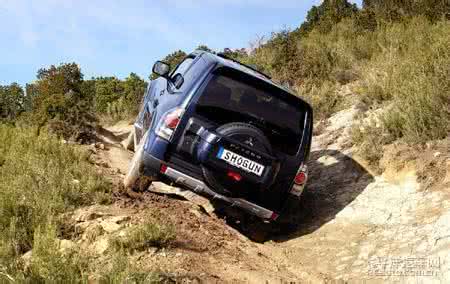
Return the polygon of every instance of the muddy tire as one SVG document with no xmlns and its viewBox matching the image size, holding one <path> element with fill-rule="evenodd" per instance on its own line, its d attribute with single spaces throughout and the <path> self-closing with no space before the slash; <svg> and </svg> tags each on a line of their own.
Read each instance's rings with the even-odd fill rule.
<svg viewBox="0 0 450 284">
<path fill-rule="evenodd" d="M 127 139 L 122 142 L 122 146 L 127 150 L 134 151 L 135 149 L 135 133 L 134 129 L 133 129 L 128 136 Z"/>
<path fill-rule="evenodd" d="M 124 179 L 124 185 L 126 189 L 132 189 L 130 190 L 141 192 L 147 189 L 152 183 L 152 179 L 143 175 L 143 169 L 144 144 L 147 137 L 147 132 L 135 149 L 135 153 L 129 165 L 128 171 Z"/>
</svg>

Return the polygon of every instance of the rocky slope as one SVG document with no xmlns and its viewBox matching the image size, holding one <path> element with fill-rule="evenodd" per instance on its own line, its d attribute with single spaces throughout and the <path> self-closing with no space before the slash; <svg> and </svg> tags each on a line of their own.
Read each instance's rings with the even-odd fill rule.
<svg viewBox="0 0 450 284">
<path fill-rule="evenodd" d="M 101 260 L 110 245 L 111 235 L 126 234 L 127 229 L 143 222 L 150 216 L 175 224 L 177 239 L 172 247 L 164 249 L 152 249 L 129 256 L 136 264 L 149 269 L 155 268 L 170 272 L 177 280 L 226 282 L 301 281 L 322 282 L 339 279 L 352 281 L 369 280 L 375 281 L 424 282 L 446 283 L 450 281 L 450 163 L 448 143 L 443 142 L 437 146 L 430 146 L 421 153 L 403 163 L 406 150 L 402 150 L 400 146 L 385 150 L 392 155 L 384 157 L 384 175 L 377 175 L 367 170 L 354 154 L 349 138 L 351 128 L 359 111 L 353 107 L 335 114 L 328 121 L 320 134 L 314 137 L 310 165 L 310 175 L 309 185 L 299 205 L 300 210 L 295 214 L 296 226 L 272 231 L 271 241 L 262 244 L 254 243 L 238 230 L 240 226 L 230 226 L 213 212 L 206 213 L 197 202 L 149 192 L 131 194 L 118 191 L 113 205 L 84 208 L 74 213 L 71 217 L 82 233 L 73 243 L 95 252 Z M 122 123 L 100 133 L 103 143 L 92 148 L 93 160 L 101 171 L 112 179 L 118 188 L 132 154 L 121 147 L 120 142 L 126 137 L 130 127 Z M 440 172 L 438 176 L 428 173 L 436 170 L 436 163 Z M 156 183 L 155 188 L 168 186 Z"/>
</svg>

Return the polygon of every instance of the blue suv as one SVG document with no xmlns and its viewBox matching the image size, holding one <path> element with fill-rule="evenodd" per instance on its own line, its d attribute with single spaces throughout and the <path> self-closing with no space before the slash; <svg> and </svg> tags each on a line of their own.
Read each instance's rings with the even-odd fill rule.
<svg viewBox="0 0 450 284">
<path fill-rule="evenodd" d="M 171 73 L 169 64 L 159 61 L 155 63 L 152 71 L 160 77 L 151 81 L 144 97 L 140 112 L 134 124 L 133 142 L 135 153 L 124 181 L 125 186 L 130 189 L 149 186 L 152 181 L 160 180 L 173 182 L 183 187 L 210 198 L 223 201 L 231 206 L 236 206 L 265 220 L 275 220 L 281 214 L 286 203 L 291 197 L 298 198 L 303 191 L 307 178 L 307 168 L 306 164 L 310 150 L 313 122 L 313 113 L 310 105 L 289 91 L 273 82 L 268 76 L 252 68 L 224 56 L 198 50 L 188 55 Z"/>
</svg>

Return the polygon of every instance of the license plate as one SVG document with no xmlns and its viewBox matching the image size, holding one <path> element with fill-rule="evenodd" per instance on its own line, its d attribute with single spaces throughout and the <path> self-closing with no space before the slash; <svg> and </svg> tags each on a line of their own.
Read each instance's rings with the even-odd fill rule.
<svg viewBox="0 0 450 284">
<path fill-rule="evenodd" d="M 261 176 L 263 171 L 265 167 L 262 165 L 256 162 L 242 156 L 233 152 L 228 150 L 221 147 L 217 155 L 218 158 L 225 161 L 230 164 L 234 166 L 242 169 L 248 172 L 253 173 L 259 176 Z"/>
</svg>

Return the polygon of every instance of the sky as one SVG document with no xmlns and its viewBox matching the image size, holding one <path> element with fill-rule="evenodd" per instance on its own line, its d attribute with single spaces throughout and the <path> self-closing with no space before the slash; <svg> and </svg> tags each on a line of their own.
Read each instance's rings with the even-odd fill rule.
<svg viewBox="0 0 450 284">
<path fill-rule="evenodd" d="M 116 76 L 124 79 L 131 71 L 146 79 L 150 73 L 153 63 L 169 53 L 179 49 L 189 52 L 195 49 L 198 45 L 203 44 L 215 49 L 248 47 L 251 42 L 262 36 L 267 36 L 284 28 L 294 29 L 304 21 L 307 11 L 314 5 L 320 4 L 321 0 L 302 1 L 298 0 L 163 0 L 145 1 L 141 0 L 34 0 L 0 0 L 0 85 L 16 82 L 22 85 L 35 80 L 38 69 L 66 62 L 75 62 L 79 64 L 86 78 L 97 76 Z M 360 4 L 361 0 L 353 1 Z"/>
</svg>

